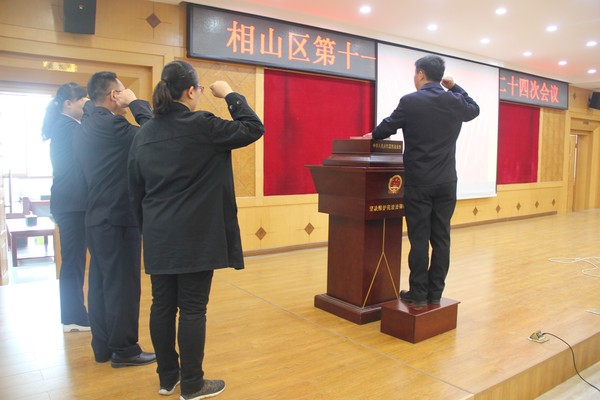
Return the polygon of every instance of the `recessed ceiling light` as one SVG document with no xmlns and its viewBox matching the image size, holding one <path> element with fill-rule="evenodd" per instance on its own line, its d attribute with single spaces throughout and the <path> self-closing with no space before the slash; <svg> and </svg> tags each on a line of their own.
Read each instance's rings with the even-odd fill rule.
<svg viewBox="0 0 600 400">
<path fill-rule="evenodd" d="M 591 40 L 586 43 L 587 48 L 588 47 L 593 47 L 597 45 L 597 42 L 593 40 Z"/>
<path fill-rule="evenodd" d="M 503 15 L 507 13 L 507 12 L 506 8 L 501 8 L 503 7 L 496 9 L 495 12 L 497 15 Z"/>
<path fill-rule="evenodd" d="M 436 31 L 438 29 L 438 25 L 432 23 L 427 26 L 427 29 L 430 31 Z"/>
<path fill-rule="evenodd" d="M 532 52 L 530 51 L 526 51 L 522 54 L 527 57 L 528 57 L 532 55 Z"/>
<path fill-rule="evenodd" d="M 557 30 L 559 28 L 555 25 L 550 25 L 545 29 L 549 32 L 553 32 Z"/>
<path fill-rule="evenodd" d="M 562 66 L 563 66 L 567 64 L 567 61 L 563 60 L 562 60 L 557 63 Z"/>
<path fill-rule="evenodd" d="M 489 44 L 491 40 L 488 38 L 482 38 L 480 41 L 480 43 L 485 44 Z"/>
<path fill-rule="evenodd" d="M 364 14 L 368 14 L 371 13 L 372 10 L 370 6 L 368 5 L 364 5 L 360 7 L 360 13 Z"/>
<path fill-rule="evenodd" d="M 598 71 L 597 70 L 592 68 L 593 69 L 589 69 L 588 72 L 587 70 L 588 74 L 594 74 Z"/>
</svg>

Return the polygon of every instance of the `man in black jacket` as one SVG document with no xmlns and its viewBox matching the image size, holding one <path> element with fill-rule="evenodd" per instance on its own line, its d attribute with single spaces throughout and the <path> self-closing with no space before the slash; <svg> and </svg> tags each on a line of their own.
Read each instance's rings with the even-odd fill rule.
<svg viewBox="0 0 600 400">
<path fill-rule="evenodd" d="M 394 112 L 382 121 L 367 138 L 384 139 L 396 133 L 398 129 L 402 129 L 405 143 L 404 162 L 404 202 L 409 241 L 411 246 L 408 260 L 410 271 L 409 281 L 410 291 L 401 291 L 400 298 L 417 306 L 440 303 L 450 262 L 450 223 L 456 203 L 457 176 L 455 162 L 456 143 L 463 123 L 476 118 L 480 113 L 479 105 L 450 77 L 444 77 L 445 63 L 440 56 L 430 55 L 420 58 L 415 64 L 414 84 L 417 91 L 403 96 Z M 429 258 L 429 244 L 432 248 L 431 262 Z"/>
<path fill-rule="evenodd" d="M 138 343 L 139 314 L 140 300 L 141 236 L 129 205 L 127 175 L 127 159 L 130 146 L 138 127 L 130 124 L 124 116 L 127 106 L 141 125 L 153 117 L 148 102 L 137 99 L 132 90 L 126 88 L 113 72 L 100 72 L 93 75 L 88 83 L 88 94 L 94 105 L 91 111 L 88 106 L 81 125 L 82 131 L 74 141 L 75 152 L 83 170 L 88 189 L 88 200 L 86 214 L 86 225 L 89 249 L 91 254 L 88 301 L 90 325 L 92 332 L 92 348 L 97 362 L 111 361 L 114 368 L 149 364 L 155 361 L 155 354 L 143 352 Z"/>
</svg>

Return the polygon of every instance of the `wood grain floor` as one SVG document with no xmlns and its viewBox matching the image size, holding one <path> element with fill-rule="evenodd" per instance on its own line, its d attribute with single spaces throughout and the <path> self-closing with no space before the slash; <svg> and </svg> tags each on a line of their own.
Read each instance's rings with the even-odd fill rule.
<svg viewBox="0 0 600 400">
<path fill-rule="evenodd" d="M 554 337 L 542 345 L 526 340 L 533 331 L 551 332 L 574 346 L 579 371 L 600 361 L 600 316 L 585 311 L 591 308 L 600 308 L 599 269 L 581 273 L 592 266 L 582 261 L 570 264 L 551 262 L 551 258 L 585 258 L 599 256 L 600 210 L 585 211 L 453 230 L 452 242 L 452 264 L 444 297 L 460 300 L 457 329 L 413 345 L 380 332 L 379 322 L 358 326 L 313 307 L 314 295 L 326 292 L 326 248 L 247 258 L 245 271 L 224 270 L 216 272 L 209 307 L 205 367 L 207 379 L 224 379 L 228 387 L 218 399 L 275 399 L 279 400 L 338 399 L 533 399 L 575 374 L 569 349 Z M 0 287 L 0 399 L 31 400 L 102 399 L 159 399 L 155 366 L 116 369 L 94 362 L 87 333 L 63 334 L 59 323 L 58 284 L 54 281 Z M 143 277 L 140 342 L 145 350 L 152 350 L 148 329 L 150 298 L 149 278 Z M 401 288 L 407 288 L 407 253 L 409 245 L 405 237 Z"/>
</svg>

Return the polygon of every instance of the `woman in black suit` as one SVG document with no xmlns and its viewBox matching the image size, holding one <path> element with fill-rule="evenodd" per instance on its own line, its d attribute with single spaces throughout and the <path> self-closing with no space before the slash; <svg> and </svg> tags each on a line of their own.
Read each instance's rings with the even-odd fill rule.
<svg viewBox="0 0 600 400">
<path fill-rule="evenodd" d="M 88 99 L 86 89 L 75 83 L 68 83 L 59 87 L 54 98 L 48 105 L 42 129 L 43 140 L 50 140 L 50 156 L 53 169 L 53 181 L 51 189 L 50 210 L 55 221 L 59 226 L 62 262 L 59 279 L 61 314 L 61 320 L 64 332 L 90 331 L 88 316 L 84 303 L 83 286 L 85 273 L 86 253 L 85 230 L 84 222 L 87 197 L 87 188 L 81 169 L 74 155 L 72 143 L 73 137 L 78 134 L 84 105 Z"/>
<path fill-rule="evenodd" d="M 181 400 L 196 400 L 214 396 L 224 390 L 225 385 L 222 380 L 205 380 L 202 367 L 206 327 L 206 311 L 214 269 L 231 267 L 237 269 L 244 268 L 231 161 L 231 150 L 249 145 L 259 139 L 264 133 L 264 126 L 242 95 L 234 92 L 226 82 L 218 81 L 210 86 L 213 96 L 225 99 L 233 121 L 225 120 L 205 111 L 194 111 L 200 100 L 204 88 L 199 84 L 197 74 L 191 65 L 182 61 L 174 61 L 165 66 L 153 95 L 155 117 L 140 128 L 130 148 L 129 161 L 129 192 L 139 224 L 142 228 L 145 271 L 151 275 L 153 301 L 150 316 L 150 332 L 156 354 L 160 384 L 159 394 L 172 394 L 177 384 L 181 383 Z M 180 357 L 175 348 L 176 333 L 176 317 L 179 308 L 178 341 Z"/>
</svg>

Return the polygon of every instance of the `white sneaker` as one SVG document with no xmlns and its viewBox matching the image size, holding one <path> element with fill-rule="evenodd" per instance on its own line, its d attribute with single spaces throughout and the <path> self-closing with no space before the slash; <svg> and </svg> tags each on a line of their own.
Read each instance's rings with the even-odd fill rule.
<svg viewBox="0 0 600 400">
<path fill-rule="evenodd" d="M 64 325 L 63 326 L 63 332 L 67 333 L 78 332 L 86 332 L 91 331 L 91 330 L 90 326 L 85 326 L 74 324 L 66 324 Z"/>
<path fill-rule="evenodd" d="M 178 380 L 175 384 L 171 386 L 163 387 L 161 386 L 158 392 L 159 396 L 160 395 L 166 396 L 171 395 L 175 392 L 176 386 L 178 386 L 180 384 L 180 380 Z"/>
</svg>

